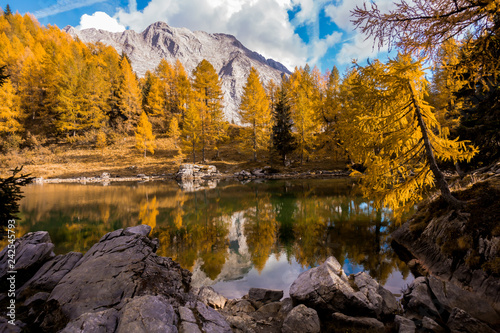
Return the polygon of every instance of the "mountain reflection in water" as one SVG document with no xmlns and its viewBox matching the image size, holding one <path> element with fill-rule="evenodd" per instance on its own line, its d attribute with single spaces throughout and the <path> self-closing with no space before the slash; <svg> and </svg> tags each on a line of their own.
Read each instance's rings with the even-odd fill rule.
<svg viewBox="0 0 500 333">
<path fill-rule="evenodd" d="M 56 184 L 32 185 L 24 188 L 25 197 L 21 202 L 21 220 L 17 229 L 18 237 L 29 231 L 48 230 L 57 254 L 73 251 L 85 252 L 107 232 L 139 224 L 149 224 L 153 230 L 151 236 L 160 239 L 159 255 L 171 257 L 193 273 L 194 286 L 209 285 L 229 298 L 240 297 L 251 287 L 283 289 L 287 295 L 289 286 L 301 272 L 320 264 L 332 254 L 342 263 L 347 274 L 365 271 L 396 294 L 413 279 L 406 265 L 398 259 L 389 244 L 388 236 L 397 227 L 391 220 L 390 211 L 373 208 L 369 201 L 353 194 L 351 181 L 347 179 L 328 179 L 324 180 L 296 180 L 242 183 L 236 182 L 221 182 L 217 187 L 191 191 L 182 190 L 175 182 L 127 183 L 104 185 Z"/>
</svg>

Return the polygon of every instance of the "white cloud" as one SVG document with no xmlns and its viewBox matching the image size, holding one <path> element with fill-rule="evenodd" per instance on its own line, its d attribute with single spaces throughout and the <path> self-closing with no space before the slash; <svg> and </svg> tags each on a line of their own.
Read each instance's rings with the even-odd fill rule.
<svg viewBox="0 0 500 333">
<path fill-rule="evenodd" d="M 374 44 L 374 39 L 371 37 L 367 39 L 366 36 L 355 30 L 354 24 L 350 21 L 352 20 L 351 11 L 357 6 L 362 7 L 366 0 L 338 0 L 335 4 L 331 4 L 325 7 L 325 14 L 341 29 L 345 31 L 349 39 L 345 40 L 342 44 L 341 49 L 335 58 L 339 64 L 348 64 L 354 59 L 362 61 L 366 60 L 368 58 L 376 58 L 379 54 L 387 52 L 387 47 L 380 49 Z M 386 12 L 395 7 L 393 0 L 376 0 L 374 1 L 382 12 Z M 366 6 L 370 6 L 369 2 Z"/>
<path fill-rule="evenodd" d="M 96 12 L 92 15 L 84 14 L 80 20 L 80 25 L 76 28 L 81 30 L 91 28 L 106 30 L 112 32 L 122 32 L 126 30 L 125 26 L 119 24 L 117 20 L 111 17 L 107 14 L 103 12 Z"/>
<path fill-rule="evenodd" d="M 82 0 L 78 1 L 68 0 L 58 0 L 57 3 L 49 7 L 36 11 L 33 15 L 38 19 L 47 17 L 79 8 L 90 6 L 97 3 L 105 2 L 107 0 Z"/>
</svg>

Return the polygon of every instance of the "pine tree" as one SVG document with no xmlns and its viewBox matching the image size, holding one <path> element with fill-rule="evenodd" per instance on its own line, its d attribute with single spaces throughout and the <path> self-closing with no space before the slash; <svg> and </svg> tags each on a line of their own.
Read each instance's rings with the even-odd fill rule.
<svg viewBox="0 0 500 333">
<path fill-rule="evenodd" d="M 395 59 L 390 61 L 385 65 L 377 61 L 366 67 L 361 69 L 356 81 L 353 94 L 363 101 L 360 105 L 363 109 L 352 122 L 351 127 L 358 127 L 366 134 L 362 137 L 356 137 L 355 140 L 367 140 L 365 147 L 374 147 L 361 154 L 366 170 L 362 176 L 364 193 L 371 197 L 380 199 L 385 204 L 395 209 L 397 215 L 422 199 L 424 191 L 436 183 L 444 200 L 457 209 L 463 205 L 452 195 L 442 173 L 437 165 L 437 161 L 455 161 L 470 160 L 477 150 L 466 142 L 448 139 L 445 131 L 443 131 L 430 106 L 425 100 L 427 82 L 420 61 L 413 62 L 410 56 L 400 55 Z M 351 152 L 356 153 L 357 146 L 346 143 Z"/>
<path fill-rule="evenodd" d="M 253 153 L 253 160 L 257 162 L 257 154 L 258 150 L 267 148 L 270 142 L 271 118 L 271 113 L 267 96 L 260 80 L 259 75 L 256 69 L 252 67 L 245 86 L 243 95 L 241 99 L 240 111 L 241 119 L 243 125 L 248 125 L 250 127 L 242 129 L 242 143 L 243 149 Z"/>
<path fill-rule="evenodd" d="M 155 138 L 152 132 L 152 126 L 148 119 L 148 118 L 145 112 L 142 112 L 137 126 L 135 134 L 136 138 L 136 148 L 140 150 L 140 151 L 144 151 L 144 157 L 146 157 L 146 152 L 148 151 L 154 154 L 154 150 L 156 147 Z"/>
<path fill-rule="evenodd" d="M 4 15 L 7 16 L 12 16 L 12 12 L 9 4 L 7 4 L 5 10 Z"/>
<path fill-rule="evenodd" d="M 199 114 L 200 126 L 200 139 L 202 151 L 202 160 L 204 164 L 206 160 L 206 150 L 211 147 L 215 146 L 218 154 L 218 145 L 226 135 L 225 123 L 223 114 L 222 103 L 223 97 L 221 87 L 221 82 L 213 66 L 204 58 L 193 71 L 193 97 L 196 101 L 197 110 Z"/>
<path fill-rule="evenodd" d="M 277 100 L 272 114 L 273 118 L 272 137 L 273 147 L 280 155 L 284 166 L 286 166 L 286 161 L 287 155 L 294 151 L 296 147 L 295 139 L 292 133 L 292 129 L 293 123 L 291 117 L 291 112 L 285 88 L 282 85 L 277 94 Z"/>
</svg>

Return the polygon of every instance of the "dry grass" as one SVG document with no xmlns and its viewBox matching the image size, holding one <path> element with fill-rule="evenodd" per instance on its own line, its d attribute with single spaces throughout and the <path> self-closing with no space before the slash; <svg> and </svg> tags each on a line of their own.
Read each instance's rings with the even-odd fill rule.
<svg viewBox="0 0 500 333">
<path fill-rule="evenodd" d="M 186 152 L 182 156 L 170 138 L 160 138 L 156 140 L 157 147 L 153 156 L 148 152 L 146 157 L 135 148 L 135 138 L 131 136 L 118 139 L 111 145 L 103 149 L 97 149 L 92 145 L 84 145 L 66 143 L 52 144 L 31 149 L 24 149 L 20 152 L 13 152 L 0 156 L 0 178 L 10 175 L 9 170 L 19 166 L 23 166 L 23 173 L 30 173 L 33 177 L 55 178 L 93 177 L 107 172 L 114 176 L 134 176 L 138 174 L 155 175 L 162 175 L 176 172 L 181 163 L 192 163 L 192 156 Z M 258 155 L 258 162 L 251 161 L 251 156 L 240 151 L 237 144 L 231 139 L 221 147 L 219 159 L 216 158 L 214 151 L 208 151 L 206 163 L 214 165 L 223 173 L 232 173 L 244 170 L 250 170 L 268 165 L 272 166 L 283 172 L 299 172 L 321 170 L 336 170 L 345 168 L 345 161 L 339 161 L 332 156 L 317 156 L 300 166 L 297 155 L 291 157 L 294 161 L 290 167 L 284 168 L 278 160 L 272 161 L 269 155 L 264 152 Z M 200 163 L 201 153 L 197 152 L 196 161 Z"/>
</svg>

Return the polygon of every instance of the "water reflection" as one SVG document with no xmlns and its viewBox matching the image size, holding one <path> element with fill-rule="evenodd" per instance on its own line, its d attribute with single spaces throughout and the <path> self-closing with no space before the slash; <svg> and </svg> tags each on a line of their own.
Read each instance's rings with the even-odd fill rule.
<svg viewBox="0 0 500 333">
<path fill-rule="evenodd" d="M 332 255 L 343 263 L 347 274 L 365 270 L 395 293 L 412 279 L 407 268 L 396 256 L 388 244 L 388 236 L 395 227 L 391 220 L 390 212 L 374 208 L 363 198 L 352 194 L 350 180 L 300 180 L 242 184 L 235 182 L 222 182 L 216 187 L 184 191 L 174 182 L 111 185 L 105 187 L 97 185 L 57 184 L 33 185 L 25 189 L 25 197 L 21 203 L 21 222 L 18 230 L 19 234 L 37 230 L 48 230 L 56 246 L 55 253 L 74 251 L 85 252 L 107 232 L 139 224 L 149 224 L 153 230 L 152 236 L 160 239 L 159 255 L 171 257 L 193 272 L 193 283 L 199 285 L 210 285 L 230 297 L 240 297 L 252 286 L 282 289 L 286 290 L 299 273 L 322 262 Z"/>
</svg>

